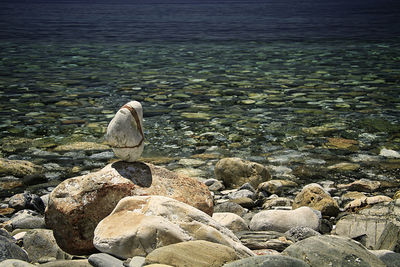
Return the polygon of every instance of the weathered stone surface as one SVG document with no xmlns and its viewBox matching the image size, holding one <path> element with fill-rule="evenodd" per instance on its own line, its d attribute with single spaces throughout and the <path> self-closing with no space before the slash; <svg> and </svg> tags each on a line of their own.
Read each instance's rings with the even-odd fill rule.
<svg viewBox="0 0 400 267">
<path fill-rule="evenodd" d="M 130 163 L 119 161 L 108 165 L 100 171 L 82 176 L 68 179 L 59 184 L 50 195 L 46 216 L 46 225 L 53 230 L 57 242 L 62 249 L 70 254 L 85 255 L 95 251 L 92 241 L 94 230 L 98 223 L 112 211 L 120 199 L 126 196 L 141 195 L 164 195 L 192 205 L 209 214 L 213 213 L 213 201 L 210 193 L 205 185 L 192 178 L 181 176 L 158 166 L 138 162 Z"/>
<path fill-rule="evenodd" d="M 262 211 L 254 215 L 250 223 L 250 229 L 256 231 L 264 230 L 265 231 L 272 231 L 285 232 L 289 230 L 294 227 L 301 226 L 308 227 L 317 231 L 319 229 L 321 218 L 320 212 L 312 209 L 308 207 L 301 207 L 294 210 L 289 211 L 285 210 L 270 210 Z"/>
<path fill-rule="evenodd" d="M 51 230 L 45 229 L 35 229 L 29 231 L 24 235 L 23 240 L 23 248 L 28 252 L 30 262 L 40 262 L 41 258 L 48 258 L 52 257 L 58 259 L 70 259 L 73 257 L 62 251 L 58 246 Z"/>
<path fill-rule="evenodd" d="M 292 206 L 294 210 L 295 209 L 303 206 L 307 206 L 320 211 L 322 215 L 332 216 L 336 216 L 339 212 L 339 207 L 337 203 L 320 185 L 316 184 L 310 184 L 305 186 L 300 193 L 296 195 Z"/>
<path fill-rule="evenodd" d="M 329 266 L 339 266 L 354 267 L 358 266 L 371 267 L 382 267 L 386 266 L 383 262 L 370 252 L 363 246 L 359 243 L 349 238 L 329 235 L 322 235 L 320 236 L 314 236 L 298 242 L 290 246 L 283 251 L 284 254 L 303 260 L 312 267 Z"/>
<path fill-rule="evenodd" d="M 271 198 L 265 200 L 265 201 L 263 204 L 262 208 L 266 210 L 271 209 L 286 207 L 291 208 L 293 204 L 293 200 L 288 198 L 282 197 L 273 197 L 273 199 L 271 195 Z"/>
<path fill-rule="evenodd" d="M 291 229 L 286 232 L 285 233 L 286 236 L 295 240 L 296 242 L 307 238 L 312 236 L 316 236 L 321 235 L 320 233 L 310 228 L 301 226 L 299 226 Z"/>
<path fill-rule="evenodd" d="M 45 226 L 45 221 L 44 216 L 35 211 L 29 210 L 21 210 L 13 215 L 9 222 L 11 225 L 12 229 L 27 229 L 44 228 Z"/>
<path fill-rule="evenodd" d="M 218 267 L 223 265 L 224 263 L 239 259 L 239 257 L 231 247 L 206 241 L 199 240 L 197 241 L 191 241 L 174 244 L 156 249 L 146 256 L 146 264 L 153 264 L 160 263 L 180 267 L 178 266 Z"/>
<path fill-rule="evenodd" d="M 31 264 L 25 261 L 20 260 L 16 259 L 7 259 L 9 260 L 5 260 L 1 262 L 0 263 L 0 267 L 35 267 L 36 265 Z"/>
<path fill-rule="evenodd" d="M 292 240 L 288 239 L 285 234 L 274 231 L 245 231 L 236 233 L 243 245 L 253 250 L 272 249 L 278 251 L 282 251 L 293 243 Z"/>
<path fill-rule="evenodd" d="M 212 218 L 225 227 L 229 229 L 234 232 L 245 231 L 243 230 L 248 230 L 248 226 L 244 219 L 238 215 L 233 213 L 223 212 L 219 213 L 214 213 L 212 217 Z"/>
<path fill-rule="evenodd" d="M 36 178 L 38 177 L 43 178 L 44 176 L 44 168 L 33 163 L 28 161 L 20 160 L 10 160 L 2 158 L 0 158 L 0 176 L 4 176 L 11 175 L 16 177 L 25 178 Z"/>
<path fill-rule="evenodd" d="M 271 176 L 266 168 L 262 165 L 258 163 L 248 161 L 238 158 L 226 158 L 219 160 L 215 167 L 215 172 L 216 178 L 223 181 L 224 185 L 228 188 L 236 188 L 247 182 L 251 184 L 255 188 L 257 188 L 259 184 L 268 180 L 272 177 Z"/>
<path fill-rule="evenodd" d="M 128 162 L 134 162 L 140 157 L 143 151 L 144 147 L 143 120 L 143 110 L 141 104 L 137 101 L 130 101 L 120 108 L 108 125 L 106 136 L 107 143 L 111 146 L 116 156 L 121 159 Z"/>
<path fill-rule="evenodd" d="M 59 260 L 51 262 L 39 265 L 42 267 L 44 266 L 45 267 L 94 267 L 87 261 L 89 260 Z"/>
<path fill-rule="evenodd" d="M 338 235 L 345 236 L 356 239 L 361 240 L 368 249 L 386 249 L 393 250 L 400 253 L 400 201 L 394 201 L 389 203 L 383 203 L 372 206 L 372 207 L 363 209 L 356 214 L 350 214 L 343 217 L 336 223 L 335 233 Z"/>
<path fill-rule="evenodd" d="M 13 208 L 18 211 L 18 210 L 29 209 L 35 210 L 41 213 L 43 213 L 45 209 L 45 206 L 42 200 L 38 195 L 29 193 L 30 192 L 27 192 L 23 193 L 17 194 L 11 197 L 9 201 L 9 207 Z"/>
<path fill-rule="evenodd" d="M 255 267 L 310 267 L 305 262 L 296 258 L 291 257 L 282 255 L 264 255 L 262 256 L 256 256 L 238 260 L 223 265 L 223 267 L 246 267 L 250 266 Z"/>
<path fill-rule="evenodd" d="M 247 256 L 253 253 L 242 245 L 235 235 L 229 230 L 214 220 L 208 215 L 201 211 L 189 205 L 167 197 L 159 196 L 136 196 L 132 197 L 127 197 L 121 200 L 111 214 L 102 220 L 95 229 L 93 242 L 96 248 L 100 251 L 124 258 L 135 256 L 145 256 L 156 248 L 180 242 L 194 240 L 204 240 L 226 245 L 235 249 L 238 254 Z"/>
<path fill-rule="evenodd" d="M 380 203 L 390 202 L 393 200 L 389 197 L 381 195 L 378 196 L 366 197 L 361 197 L 354 200 L 348 203 L 344 208 L 345 210 L 352 211 L 356 211 L 369 206 Z"/>
<path fill-rule="evenodd" d="M 0 261 L 3 261 L 9 259 L 18 259 L 24 261 L 29 261 L 28 256 L 24 250 L 14 243 L 14 241 L 7 238 L 3 236 L 0 236 Z"/>
<path fill-rule="evenodd" d="M 227 201 L 227 202 L 222 203 L 215 206 L 214 211 L 215 212 L 227 212 L 234 213 L 240 216 L 242 216 L 246 214 L 247 213 L 247 209 L 244 208 L 240 205 L 236 203 L 231 201 Z"/>
<path fill-rule="evenodd" d="M 379 189 L 381 185 L 381 182 L 377 181 L 374 181 L 366 179 L 362 179 L 358 180 L 348 184 L 342 184 L 338 185 L 338 188 L 345 189 L 353 191 L 364 192 L 373 192 Z"/>
<path fill-rule="evenodd" d="M 97 253 L 89 256 L 88 260 L 91 265 L 95 267 L 111 267 L 109 266 L 116 267 L 123 267 L 123 261 L 120 260 L 108 254 L 104 253 Z"/>
</svg>

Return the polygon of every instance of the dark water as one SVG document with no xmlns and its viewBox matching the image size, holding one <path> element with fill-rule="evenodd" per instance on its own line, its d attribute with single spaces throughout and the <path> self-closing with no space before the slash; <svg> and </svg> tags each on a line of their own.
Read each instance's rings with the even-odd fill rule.
<svg viewBox="0 0 400 267">
<path fill-rule="evenodd" d="M 400 80 L 400 1 L 377 1 L 317 0 L 209 1 L 154 0 L 148 1 L 0 1 L 0 132 L 3 158 L 37 160 L 41 156 L 54 159 L 57 155 L 49 156 L 52 146 L 18 148 L 18 144 L 37 139 L 56 145 L 78 141 L 100 141 L 114 112 L 127 101 L 134 99 L 142 102 L 145 116 L 146 155 L 189 157 L 194 154 L 218 153 L 224 156 L 238 156 L 276 165 L 310 164 L 326 166 L 339 162 L 357 162 L 386 160 L 380 153 L 381 149 L 400 150 L 399 116 L 400 106 L 399 90 Z M 376 178 L 378 167 L 366 164 L 358 177 Z M 336 147 L 333 143 L 341 138 L 355 146 Z M 398 167 L 392 165 L 387 178 L 397 177 Z M 212 162 L 203 168 L 212 168 Z"/>
</svg>

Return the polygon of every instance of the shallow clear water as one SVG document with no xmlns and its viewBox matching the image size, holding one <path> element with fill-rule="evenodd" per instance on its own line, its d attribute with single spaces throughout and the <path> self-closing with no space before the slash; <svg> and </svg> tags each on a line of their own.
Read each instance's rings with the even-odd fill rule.
<svg viewBox="0 0 400 267">
<path fill-rule="evenodd" d="M 110 4 L 95 2 L 67 1 L 62 3 L 32 2 L 2 2 L 0 14 L 0 112 L 1 116 L 0 133 L 3 145 L 14 138 L 46 138 L 57 144 L 76 141 L 100 141 L 107 125 L 118 108 L 131 99 L 142 102 L 145 116 L 146 156 L 188 157 L 203 153 L 218 153 L 224 156 L 238 156 L 276 165 L 306 164 L 321 165 L 344 161 L 352 161 L 360 155 L 377 156 L 383 147 L 400 150 L 399 122 L 400 104 L 399 92 L 400 24 L 398 20 L 399 4 L 394 1 L 334 1 L 264 1 L 249 2 L 219 1 L 215 3 L 177 2 L 130 3 Z M 354 147 L 338 148 L 329 144 L 329 138 L 342 138 L 356 142 Z M 30 159 L 35 158 L 29 151 L 3 150 L 3 156 Z M 395 178 L 397 170 L 388 177 Z M 360 176 L 375 176 L 369 173 Z"/>
</svg>

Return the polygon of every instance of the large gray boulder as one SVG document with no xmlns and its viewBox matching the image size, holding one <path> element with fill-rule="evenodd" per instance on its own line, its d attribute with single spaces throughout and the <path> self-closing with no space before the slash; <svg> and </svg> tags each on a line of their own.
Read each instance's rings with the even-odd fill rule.
<svg viewBox="0 0 400 267">
<path fill-rule="evenodd" d="M 330 235 L 323 235 L 319 236 L 314 236 L 298 242 L 290 246 L 283 251 L 283 254 L 300 259 L 304 261 L 313 267 L 328 266 L 365 267 L 385 267 L 386 265 L 376 256 L 367 250 L 364 246 L 350 238 Z"/>
</svg>

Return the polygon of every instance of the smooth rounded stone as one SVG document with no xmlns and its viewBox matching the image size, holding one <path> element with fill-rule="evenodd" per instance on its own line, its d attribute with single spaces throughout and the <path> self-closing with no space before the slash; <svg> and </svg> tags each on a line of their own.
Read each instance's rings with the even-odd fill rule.
<svg viewBox="0 0 400 267">
<path fill-rule="evenodd" d="M 272 177 L 271 176 L 266 168 L 262 165 L 258 163 L 248 161 L 238 158 L 224 158 L 217 162 L 214 170 L 216 178 L 223 181 L 224 185 L 228 188 L 236 188 L 242 185 L 247 182 L 251 184 L 255 188 L 257 188 L 259 184 L 268 180 Z"/>
<path fill-rule="evenodd" d="M 336 164 L 327 167 L 328 170 L 341 171 L 355 171 L 359 169 L 360 167 L 360 165 L 359 164 L 344 162 Z"/>
<path fill-rule="evenodd" d="M 58 261 L 54 261 L 43 264 L 40 264 L 40 266 L 49 267 L 94 267 L 87 261 L 89 260 L 56 260 Z"/>
<path fill-rule="evenodd" d="M 41 166 L 35 164 L 31 162 L 23 160 L 12 160 L 1 158 L 0 159 L 0 176 L 4 176 L 11 175 L 16 177 L 32 179 L 44 178 L 44 173 L 45 169 Z"/>
<path fill-rule="evenodd" d="M 295 243 L 284 250 L 283 254 L 303 260 L 312 267 L 329 266 L 336 266 L 357 267 L 361 266 L 366 267 L 382 267 L 386 266 L 381 260 L 370 252 L 361 244 L 349 238 L 330 235 L 322 235 L 320 236 L 314 236 Z"/>
<path fill-rule="evenodd" d="M 362 179 L 358 180 L 348 184 L 339 184 L 337 187 L 340 189 L 345 189 L 350 191 L 369 192 L 374 192 L 380 188 L 381 184 L 382 183 L 378 181 L 374 181 L 366 179 Z"/>
<path fill-rule="evenodd" d="M 262 206 L 262 209 L 266 210 L 273 209 L 292 209 L 293 200 L 288 198 L 282 197 L 277 197 L 276 194 L 273 198 L 271 195 L 271 197 L 265 200 Z"/>
<path fill-rule="evenodd" d="M 239 189 L 238 187 L 238 191 L 243 190 L 248 190 L 254 193 L 256 193 L 256 191 L 253 186 L 249 183 L 247 183 L 243 184 Z"/>
<path fill-rule="evenodd" d="M 262 211 L 254 215 L 250 222 L 250 229 L 254 231 L 258 231 L 262 230 L 266 231 L 272 231 L 285 232 L 295 227 L 300 226 L 308 227 L 314 230 L 318 231 L 321 221 L 321 213 L 308 207 L 301 207 L 294 210 L 286 211 L 288 210 L 270 210 Z"/>
<path fill-rule="evenodd" d="M 56 242 L 56 241 L 51 230 L 45 229 L 35 229 L 33 230 L 27 231 L 23 238 L 23 246 L 27 253 L 28 253 L 30 262 L 41 262 L 41 258 L 48 258 L 52 257 L 56 259 L 70 259 L 73 257 L 60 249 Z"/>
<path fill-rule="evenodd" d="M 254 199 L 255 195 L 255 193 L 249 190 L 245 189 L 241 190 L 239 190 L 228 194 L 228 198 L 232 200 L 234 199 L 245 198 Z"/>
<path fill-rule="evenodd" d="M 243 231 L 248 230 L 248 226 L 244 219 L 238 215 L 233 213 L 224 212 L 218 213 L 214 212 L 212 216 L 213 219 L 225 227 L 226 227 L 232 231 L 235 232 Z"/>
<path fill-rule="evenodd" d="M 308 227 L 299 226 L 297 227 L 292 228 L 286 232 L 285 231 L 285 235 L 291 238 L 293 238 L 296 242 L 310 237 L 312 236 L 316 236 L 321 235 L 320 233 Z"/>
<path fill-rule="evenodd" d="M 303 206 L 307 206 L 319 211 L 320 211 L 323 216 L 336 216 L 339 212 L 339 207 L 337 201 L 331 197 L 329 193 L 324 190 L 319 184 L 314 183 L 305 186 L 300 193 L 296 195 L 292 206 L 293 210 Z"/>
<path fill-rule="evenodd" d="M 45 207 L 45 206 L 42 200 L 38 195 L 27 192 L 23 193 L 17 194 L 11 197 L 8 203 L 9 207 L 13 208 L 18 211 L 19 210 L 28 209 L 35 210 L 41 213 L 44 213 Z"/>
<path fill-rule="evenodd" d="M 382 261 L 386 264 L 387 267 L 396 267 L 400 266 L 400 253 L 396 253 L 392 251 L 388 250 L 370 250 L 370 252 L 376 256 Z"/>
<path fill-rule="evenodd" d="M 68 144 L 60 145 L 55 148 L 54 147 L 54 151 L 59 152 L 65 152 L 63 153 L 74 151 L 96 152 L 99 151 L 108 150 L 111 148 L 107 145 L 101 144 L 93 142 L 75 142 Z"/>
<path fill-rule="evenodd" d="M 3 236 L 0 236 L 0 261 L 3 261 L 9 259 L 18 259 L 24 261 L 29 261 L 28 256 L 24 250 L 20 247 L 14 243 L 14 241 L 10 239 Z"/>
<path fill-rule="evenodd" d="M 209 190 L 214 191 L 220 191 L 226 188 L 224 186 L 219 180 L 215 179 L 211 178 L 212 179 L 207 179 L 204 183 L 207 185 Z"/>
<path fill-rule="evenodd" d="M 41 228 L 45 228 L 45 221 L 44 217 L 40 214 L 34 211 L 25 209 L 18 212 L 13 215 L 9 222 L 13 230 L 14 229 L 30 229 Z"/>
<path fill-rule="evenodd" d="M 284 193 L 286 191 L 290 189 L 294 188 L 298 186 L 298 184 L 292 181 L 286 180 L 269 180 L 271 181 L 264 182 L 260 184 L 259 185 L 257 189 L 258 193 L 262 192 L 266 192 L 268 196 L 269 195 L 275 194 L 280 195 Z"/>
<path fill-rule="evenodd" d="M 134 256 L 145 256 L 156 248 L 180 242 L 194 240 L 204 240 L 226 245 L 233 248 L 239 255 L 248 256 L 253 254 L 250 250 L 243 246 L 235 235 L 229 230 L 217 222 L 205 213 L 189 205 L 171 198 L 160 196 L 135 196 L 131 197 L 127 197 L 121 200 L 111 214 L 102 220 L 95 229 L 93 243 L 98 250 L 123 258 L 128 258 Z"/>
<path fill-rule="evenodd" d="M 223 265 L 223 264 L 240 258 L 232 248 L 224 245 L 202 240 L 195 241 L 190 241 L 174 244 L 156 249 L 146 256 L 145 264 L 165 264 L 175 266 L 218 267 Z"/>
<path fill-rule="evenodd" d="M 213 213 L 213 200 L 211 194 L 205 185 L 192 178 L 179 175 L 164 168 L 149 164 L 136 162 L 132 163 L 119 161 L 108 165 L 99 171 L 82 176 L 68 179 L 59 184 L 51 193 L 49 199 L 49 205 L 46 211 L 46 225 L 54 231 L 54 235 L 60 247 L 68 253 L 76 255 L 86 255 L 95 251 L 92 241 L 94 230 L 99 222 L 112 211 L 120 199 L 126 196 L 141 195 L 164 195 L 189 204 L 209 214 Z"/>
<path fill-rule="evenodd" d="M 140 157 L 143 151 L 144 147 L 143 118 L 143 112 L 142 105 L 137 101 L 130 101 L 120 108 L 108 125 L 105 137 L 106 141 L 112 148 L 116 156 L 121 159 L 128 162 L 134 162 Z"/>
<path fill-rule="evenodd" d="M 256 256 L 238 260 L 223 265 L 223 267 L 246 267 L 250 266 L 255 267 L 310 267 L 305 262 L 296 258 L 291 257 L 282 255 L 264 255 L 262 256 Z"/>
<path fill-rule="evenodd" d="M 274 231 L 244 231 L 236 233 L 242 244 L 249 248 L 253 250 L 271 249 L 277 251 L 282 251 L 290 245 L 293 244 L 293 241 L 287 238 L 284 234 Z"/>
<path fill-rule="evenodd" d="M 136 256 L 132 257 L 129 261 L 129 265 L 125 264 L 125 266 L 130 267 L 140 267 L 144 266 L 145 262 L 145 257 L 139 256 Z"/>
<path fill-rule="evenodd" d="M 34 265 L 22 260 L 14 259 L 7 259 L 9 260 L 5 260 L 1 262 L 0 263 L 0 267 L 34 267 L 38 265 Z"/>
<path fill-rule="evenodd" d="M 123 267 L 123 261 L 119 260 L 119 259 L 112 256 L 108 254 L 104 253 L 95 253 L 97 254 L 93 254 L 88 257 L 88 260 L 91 265 L 95 267 L 111 267 L 109 266 L 116 267 Z"/>
<path fill-rule="evenodd" d="M 388 158 L 400 158 L 400 153 L 394 150 L 383 148 L 382 148 L 379 154 L 379 156 L 382 156 Z"/>
<path fill-rule="evenodd" d="M 219 204 L 214 207 L 214 212 L 228 212 L 236 214 L 241 217 L 247 213 L 247 209 L 244 208 L 240 205 L 231 201 L 226 201 L 226 202 Z"/>
</svg>

